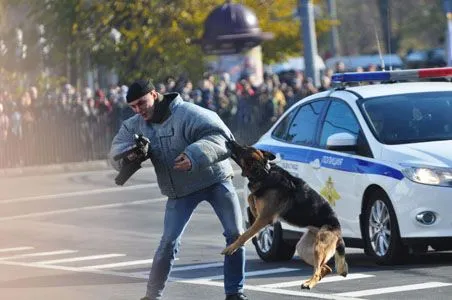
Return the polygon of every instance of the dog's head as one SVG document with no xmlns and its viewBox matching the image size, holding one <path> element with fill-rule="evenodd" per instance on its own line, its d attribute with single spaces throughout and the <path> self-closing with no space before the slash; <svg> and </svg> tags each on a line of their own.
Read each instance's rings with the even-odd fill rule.
<svg viewBox="0 0 452 300">
<path fill-rule="evenodd" d="M 257 149 L 253 147 L 249 146 L 240 146 L 237 142 L 233 141 L 228 141 L 226 145 L 231 153 L 231 158 L 241 167 L 242 171 L 242 176 L 246 177 L 251 180 L 261 178 L 270 172 L 270 163 L 276 158 L 275 155 L 267 151 Z"/>
</svg>

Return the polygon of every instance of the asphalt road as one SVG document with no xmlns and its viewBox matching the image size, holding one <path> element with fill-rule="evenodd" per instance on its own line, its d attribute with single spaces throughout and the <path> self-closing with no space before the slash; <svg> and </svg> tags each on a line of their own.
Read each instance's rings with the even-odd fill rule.
<svg viewBox="0 0 452 300">
<path fill-rule="evenodd" d="M 141 169 L 125 187 L 118 187 L 113 184 L 114 171 L 97 171 L 0 178 L 0 299 L 31 300 L 73 300 L 77 299 L 92 300 L 106 299 L 110 300 L 139 299 L 144 295 L 147 277 L 153 254 L 158 244 L 161 233 L 165 198 L 159 193 L 152 168 Z M 264 263 L 258 257 L 251 243 L 247 247 L 247 268 L 246 293 L 250 299 L 379 299 L 451 299 L 452 289 L 452 252 L 432 253 L 411 259 L 407 264 L 390 267 L 377 266 L 359 249 L 347 249 L 350 274 L 344 279 L 334 276 L 327 276 L 313 291 L 300 291 L 299 285 L 310 276 L 312 269 L 295 257 L 290 261 L 281 263 Z M 188 299 L 224 299 L 222 283 L 222 257 L 220 253 L 224 245 L 221 227 L 212 210 L 208 204 L 202 204 L 196 211 L 183 237 L 181 249 L 165 293 L 165 299 L 171 300 Z M 242 179 L 239 174 L 234 180 L 240 194 L 242 187 Z"/>
</svg>

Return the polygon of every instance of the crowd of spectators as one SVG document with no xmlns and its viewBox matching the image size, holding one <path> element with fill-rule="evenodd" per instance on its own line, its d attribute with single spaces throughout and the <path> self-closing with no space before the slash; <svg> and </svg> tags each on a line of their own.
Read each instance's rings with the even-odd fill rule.
<svg viewBox="0 0 452 300">
<path fill-rule="evenodd" d="M 79 91 L 70 84 L 66 84 L 58 91 L 40 91 L 33 85 L 16 98 L 7 88 L 0 89 L 0 168 L 93 160 L 106 158 L 111 140 L 123 120 L 133 115 L 125 100 L 128 86 L 114 85 L 105 90 L 98 89 L 93 91 L 89 87 Z M 305 78 L 303 73 L 298 71 L 281 74 L 265 74 L 263 83 L 258 86 L 253 85 L 249 77 L 244 76 L 238 82 L 232 83 L 228 73 L 218 75 L 206 74 L 196 85 L 190 80 L 185 78 L 169 77 L 163 82 L 155 84 L 159 93 L 176 92 L 180 93 L 183 99 L 217 112 L 234 133 L 238 141 L 250 144 L 271 126 L 276 119 L 296 101 L 306 96 L 329 88 L 332 70 L 328 70 L 322 77 L 322 85 L 316 88 L 310 79 Z"/>
</svg>

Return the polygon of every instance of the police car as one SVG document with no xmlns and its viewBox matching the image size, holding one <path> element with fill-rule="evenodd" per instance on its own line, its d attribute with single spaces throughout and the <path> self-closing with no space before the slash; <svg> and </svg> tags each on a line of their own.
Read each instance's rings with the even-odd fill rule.
<svg viewBox="0 0 452 300">
<path fill-rule="evenodd" d="M 341 223 L 344 239 L 348 247 L 361 248 L 378 263 L 387 264 L 395 263 L 406 254 L 424 252 L 428 250 L 452 250 L 452 84 L 448 80 L 424 81 L 429 78 L 444 78 L 452 76 L 452 68 L 433 68 L 427 69 L 334 74 L 333 81 L 338 87 L 302 99 L 293 106 L 253 145 L 257 148 L 270 151 L 276 155 L 278 164 L 293 174 L 303 179 L 313 188 L 326 198 L 335 210 Z M 279 221 L 262 230 L 253 240 L 258 255 L 265 261 L 289 260 L 294 254 L 294 246 L 304 230 Z M 247 226 L 254 220 L 246 206 Z M 374 82 L 360 86 L 359 82 Z"/>
</svg>

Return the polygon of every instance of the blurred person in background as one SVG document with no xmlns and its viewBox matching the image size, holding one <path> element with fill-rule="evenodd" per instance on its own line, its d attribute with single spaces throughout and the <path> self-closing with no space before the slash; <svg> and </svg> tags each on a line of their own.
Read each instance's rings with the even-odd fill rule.
<svg viewBox="0 0 452 300">
<path fill-rule="evenodd" d="M 187 80 L 184 84 L 181 90 L 180 94 L 184 101 L 193 102 L 190 96 L 190 95 L 193 90 L 193 85 L 191 81 L 189 80 Z"/>
<path fill-rule="evenodd" d="M 318 92 L 318 90 L 315 86 L 312 78 L 308 77 L 303 83 L 303 89 L 305 92 L 305 97 L 308 96 L 312 95 Z"/>
<path fill-rule="evenodd" d="M 200 88 L 202 95 L 202 99 L 201 106 L 205 108 L 209 109 L 213 111 L 216 111 L 216 105 L 214 97 L 215 96 L 214 91 L 214 86 L 210 80 L 206 77 L 201 80 L 200 84 Z"/>
<path fill-rule="evenodd" d="M 339 61 L 337 62 L 336 62 L 335 66 L 334 73 L 342 73 L 346 72 L 346 66 L 344 62 L 343 61 Z"/>
<path fill-rule="evenodd" d="M 23 137 L 22 122 L 22 115 L 20 111 L 19 107 L 14 101 L 11 106 L 10 125 L 10 134 L 8 138 L 8 146 L 12 149 L 20 149 L 21 143 Z M 20 151 L 11 151 L 10 156 L 13 167 L 23 165 L 24 162 L 22 157 Z"/>
<path fill-rule="evenodd" d="M 35 108 L 32 103 L 32 98 L 29 92 L 24 92 L 21 97 L 20 103 L 21 121 L 23 139 L 27 145 L 27 147 L 21 147 L 18 149 L 21 153 L 21 156 L 24 161 L 24 163 L 28 165 L 37 163 L 39 159 L 39 153 L 36 152 L 37 146 L 37 137 Z"/>
<path fill-rule="evenodd" d="M 3 103 L 0 103 L 0 167 L 8 167 L 10 163 L 8 157 L 9 159 L 7 144 L 9 130 L 10 128 L 9 119 L 8 115 L 4 112 L 4 108 Z"/>
<path fill-rule="evenodd" d="M 176 86 L 176 80 L 173 76 L 169 76 L 168 78 L 167 76 L 165 88 L 167 92 L 174 92 L 174 90 Z"/>
<path fill-rule="evenodd" d="M 121 85 L 119 92 L 117 96 L 117 100 L 113 105 L 113 110 L 112 117 L 114 121 L 113 130 L 113 134 L 117 133 L 123 121 L 135 115 L 135 114 L 132 109 L 131 109 L 127 103 L 126 97 L 128 90 L 128 86 L 124 85 Z"/>
<path fill-rule="evenodd" d="M 29 94 L 31 99 L 31 108 L 36 119 L 39 119 L 41 116 L 43 107 L 43 104 L 39 96 L 38 88 L 35 86 L 31 86 L 29 90 Z"/>
<path fill-rule="evenodd" d="M 319 92 L 324 91 L 325 91 L 331 88 L 331 78 L 325 75 L 321 76 L 321 86 L 319 88 Z"/>
<path fill-rule="evenodd" d="M 161 83 L 157 83 L 159 84 L 156 84 L 156 91 L 161 94 L 165 94 L 167 91 L 165 84 Z"/>
</svg>

